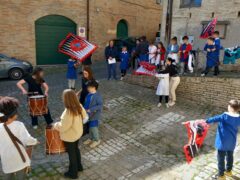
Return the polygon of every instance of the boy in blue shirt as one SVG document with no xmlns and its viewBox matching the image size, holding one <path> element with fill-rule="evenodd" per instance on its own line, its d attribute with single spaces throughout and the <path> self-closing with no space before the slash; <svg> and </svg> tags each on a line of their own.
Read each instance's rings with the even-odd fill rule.
<svg viewBox="0 0 240 180">
<path fill-rule="evenodd" d="M 98 130 L 99 124 L 99 122 L 103 106 L 103 101 L 101 95 L 97 92 L 98 86 L 98 84 L 94 79 L 87 84 L 87 88 L 89 93 L 86 98 L 84 106 L 89 116 L 89 129 L 90 139 L 86 140 L 84 143 L 85 145 L 89 145 L 90 143 L 90 148 L 94 148 L 98 146 L 100 143 L 99 128 Z"/>
<path fill-rule="evenodd" d="M 217 50 L 217 54 L 218 58 L 217 56 L 218 65 L 217 63 L 215 67 L 214 66 L 215 70 L 215 75 L 217 75 L 221 72 L 219 72 L 219 68 L 220 58 L 219 60 L 220 56 L 220 50 L 222 49 L 221 42 L 219 36 L 220 35 L 219 31 L 215 31 L 213 34 L 214 41 L 214 45 L 218 47 Z"/>
<path fill-rule="evenodd" d="M 216 175 L 216 179 L 222 180 L 226 179 L 225 175 L 230 176 L 232 176 L 233 160 L 233 155 L 237 140 L 238 127 L 240 126 L 240 116 L 238 112 L 239 112 L 240 108 L 240 102 L 237 100 L 231 100 L 228 105 L 228 112 L 226 112 L 220 115 L 218 115 L 208 119 L 206 121 L 208 124 L 213 123 L 218 123 L 218 127 L 216 135 L 215 146 L 218 152 L 217 158 L 218 160 L 218 174 Z M 227 161 L 226 168 L 225 166 L 225 157 Z"/>
</svg>

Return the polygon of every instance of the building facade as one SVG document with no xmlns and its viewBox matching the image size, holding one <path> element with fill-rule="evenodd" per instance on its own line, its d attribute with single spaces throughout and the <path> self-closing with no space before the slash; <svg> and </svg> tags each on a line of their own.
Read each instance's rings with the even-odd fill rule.
<svg viewBox="0 0 240 180">
<path fill-rule="evenodd" d="M 103 51 L 109 40 L 119 37 L 141 36 L 146 35 L 149 40 L 153 40 L 159 28 L 159 23 L 161 20 L 161 5 L 157 4 L 155 0 L 146 1 L 144 0 L 69 0 L 41 0 L 37 1 L 21 0 L 2 0 L 0 8 L 0 17 L 1 21 L 0 28 L 0 53 L 27 60 L 34 64 L 58 64 L 65 63 L 67 57 L 57 52 L 57 47 L 60 41 L 70 32 L 79 34 L 80 29 L 85 29 L 87 35 L 88 31 L 89 40 L 93 43 L 97 44 L 99 48 L 94 55 L 94 59 L 99 60 L 104 60 Z"/>
<path fill-rule="evenodd" d="M 204 27 L 210 21 L 217 16 L 218 22 L 216 26 L 216 30 L 220 31 L 221 40 L 223 47 L 232 47 L 240 44 L 240 35 L 239 31 L 240 27 L 240 0 L 228 0 L 230 1 L 222 0 L 163 0 L 162 3 L 163 9 L 162 24 L 161 35 L 162 41 L 166 42 L 167 37 L 169 29 L 167 26 L 169 24 L 167 18 L 167 14 L 170 14 L 171 24 L 171 37 L 177 36 L 180 42 L 181 37 L 185 35 L 192 36 L 193 40 L 193 48 L 202 50 L 206 40 L 198 38 Z M 171 6 L 168 5 L 172 2 L 172 10 L 170 10 Z"/>
</svg>

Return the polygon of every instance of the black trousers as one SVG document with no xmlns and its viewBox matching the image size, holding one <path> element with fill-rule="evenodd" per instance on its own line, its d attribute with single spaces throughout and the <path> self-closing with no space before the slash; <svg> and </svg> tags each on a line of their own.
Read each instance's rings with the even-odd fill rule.
<svg viewBox="0 0 240 180">
<path fill-rule="evenodd" d="M 219 65 L 215 65 L 217 66 L 214 66 L 214 75 L 218 75 L 220 73 L 219 69 Z M 206 68 L 202 73 L 206 75 L 208 74 L 211 69 L 212 68 L 207 67 Z"/>
<path fill-rule="evenodd" d="M 169 99 L 169 96 L 163 96 L 159 96 L 159 103 L 161 103 L 163 99 L 163 97 L 165 97 L 165 103 L 168 103 Z"/>
<path fill-rule="evenodd" d="M 81 156 L 80 151 L 78 145 L 79 140 L 78 140 L 74 142 L 65 142 L 64 140 L 64 142 L 66 149 L 67 152 L 69 157 L 69 168 L 67 174 L 71 176 L 73 178 L 77 178 L 78 176 L 78 171 L 82 171 L 83 169 L 81 162 Z"/>
<path fill-rule="evenodd" d="M 123 78 L 126 74 L 127 70 L 121 70 L 121 75 Z"/>
<path fill-rule="evenodd" d="M 49 125 L 50 124 L 53 122 L 50 112 L 49 107 L 48 109 L 48 113 L 44 115 L 43 115 L 47 124 Z M 38 116 L 31 116 L 32 122 L 32 126 L 34 126 L 38 125 Z"/>
</svg>

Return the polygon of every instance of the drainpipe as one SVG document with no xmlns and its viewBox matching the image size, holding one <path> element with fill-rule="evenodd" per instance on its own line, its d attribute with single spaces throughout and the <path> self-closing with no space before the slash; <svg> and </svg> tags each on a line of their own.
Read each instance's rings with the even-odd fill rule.
<svg viewBox="0 0 240 180">
<path fill-rule="evenodd" d="M 87 31 L 86 34 L 87 32 L 86 36 L 88 41 L 89 39 L 90 25 L 90 0 L 87 0 L 87 25 L 86 30 Z"/>
<path fill-rule="evenodd" d="M 172 13 L 173 9 L 173 0 L 168 0 L 167 11 L 167 18 L 166 22 L 167 20 L 166 29 L 166 37 L 165 35 L 166 39 L 168 45 L 169 44 L 171 39 L 172 25 L 172 15 L 173 11 Z"/>
</svg>

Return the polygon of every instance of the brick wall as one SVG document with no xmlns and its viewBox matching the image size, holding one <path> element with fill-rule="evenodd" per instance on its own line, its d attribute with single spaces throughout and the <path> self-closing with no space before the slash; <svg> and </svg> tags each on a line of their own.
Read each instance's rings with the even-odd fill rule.
<svg viewBox="0 0 240 180">
<path fill-rule="evenodd" d="M 220 78 L 212 77 L 214 78 L 208 77 L 181 77 L 181 82 L 177 90 L 177 96 L 189 100 L 198 104 L 201 104 L 209 106 L 213 106 L 221 108 L 226 108 L 227 102 L 231 99 L 240 99 L 240 93 L 239 89 L 240 85 L 240 79 L 234 78 Z M 127 75 L 124 81 L 129 83 L 138 85 L 143 86 L 149 88 L 156 89 L 159 81 L 156 77 L 145 76 Z"/>
</svg>

